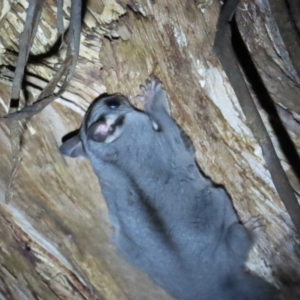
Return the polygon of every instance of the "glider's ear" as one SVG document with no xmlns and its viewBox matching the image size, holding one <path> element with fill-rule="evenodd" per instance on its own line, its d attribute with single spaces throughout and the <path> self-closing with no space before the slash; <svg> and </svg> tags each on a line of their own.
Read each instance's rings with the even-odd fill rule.
<svg viewBox="0 0 300 300">
<path fill-rule="evenodd" d="M 77 135 L 67 140 L 60 146 L 59 151 L 62 155 L 72 157 L 86 157 L 82 144 L 81 139 L 80 141 L 79 135 Z"/>
</svg>

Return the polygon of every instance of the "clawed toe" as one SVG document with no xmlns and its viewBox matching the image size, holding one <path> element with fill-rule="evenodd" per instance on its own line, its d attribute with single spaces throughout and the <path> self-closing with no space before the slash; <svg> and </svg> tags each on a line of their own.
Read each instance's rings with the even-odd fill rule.
<svg viewBox="0 0 300 300">
<path fill-rule="evenodd" d="M 255 217 L 251 217 L 245 224 L 246 227 L 250 230 L 254 228 L 264 226 L 264 219 L 260 216 L 253 216 Z"/>
<path fill-rule="evenodd" d="M 145 84 L 144 85 L 140 85 L 141 95 L 136 96 L 136 99 L 143 103 L 144 109 L 145 111 L 149 113 L 153 113 L 154 110 L 159 110 L 167 112 L 168 115 L 170 115 L 170 110 L 167 99 L 166 94 L 166 92 L 162 86 L 161 82 L 156 76 L 152 74 L 145 80 Z"/>
<path fill-rule="evenodd" d="M 258 239 L 265 231 L 266 227 L 264 223 L 264 219 L 260 216 L 253 216 L 255 217 L 251 217 L 244 225 L 248 230 L 251 235 L 252 235 L 254 239 Z"/>
<path fill-rule="evenodd" d="M 140 85 L 140 89 L 142 93 L 142 95 L 139 95 L 135 97 L 140 101 L 144 103 L 148 101 L 153 98 L 154 94 L 160 89 L 162 88 L 162 85 L 158 78 L 154 75 L 152 73 L 145 81 L 145 85 Z"/>
<path fill-rule="evenodd" d="M 145 82 L 146 82 L 147 89 L 152 89 L 152 80 L 153 79 L 149 78 L 148 79 L 147 78 Z"/>
</svg>

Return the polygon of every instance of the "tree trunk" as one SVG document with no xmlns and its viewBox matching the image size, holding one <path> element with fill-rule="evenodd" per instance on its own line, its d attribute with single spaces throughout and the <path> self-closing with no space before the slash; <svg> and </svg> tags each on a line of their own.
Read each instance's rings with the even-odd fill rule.
<svg viewBox="0 0 300 300">
<path fill-rule="evenodd" d="M 13 197 L 9 203 L 5 203 L 5 193 L 11 174 L 11 152 L 9 132 L 6 124 L 0 121 L 0 188 L 0 299 L 103 299 L 112 300 L 171 299 L 168 295 L 141 273 L 133 268 L 119 256 L 110 240 L 112 230 L 107 215 L 107 208 L 96 177 L 87 161 L 64 158 L 58 152 L 62 137 L 79 127 L 87 107 L 99 94 L 119 92 L 127 95 L 133 104 L 137 104 L 134 98 L 139 92 L 139 87 L 152 71 L 160 78 L 169 95 L 172 115 L 193 140 L 199 166 L 215 183 L 225 185 L 242 222 L 251 216 L 262 215 L 266 223 L 266 232 L 251 252 L 247 265 L 249 269 L 281 289 L 283 300 L 300 298 L 299 282 L 300 270 L 299 243 L 289 216 L 277 193 L 263 158 L 262 152 L 249 127 L 233 90 L 218 60 L 212 53 L 216 26 L 220 9 L 220 1 L 171 1 L 90 0 L 86 9 L 81 38 L 80 54 L 75 72 L 68 90 L 36 116 L 21 122 L 22 134 L 21 152 L 22 160 L 11 186 Z M 267 90 L 297 150 L 300 146 L 299 107 L 299 79 L 279 31 L 268 1 L 244 0 L 239 6 L 237 14 L 238 27 Z M 52 50 L 58 35 L 56 29 L 56 1 L 47 0 L 44 4 L 42 16 L 32 50 L 36 57 L 29 62 L 24 84 L 26 99 L 30 104 L 56 71 L 65 52 L 64 48 Z M 28 3 L 23 0 L 13 2 L 4 0 L 0 6 L 0 42 L 2 73 L 0 80 L 1 117 L 7 113 L 10 99 L 12 71 L 3 67 L 15 66 L 19 35 L 23 29 Z M 300 193 L 297 168 L 292 168 L 290 158 L 280 143 L 282 139 L 270 121 L 267 109 L 256 99 L 261 114 L 271 136 L 280 159 L 295 190 Z M 68 24 L 70 1 L 64 1 L 65 28 Z M 51 55 L 38 59 L 49 50 Z"/>
</svg>

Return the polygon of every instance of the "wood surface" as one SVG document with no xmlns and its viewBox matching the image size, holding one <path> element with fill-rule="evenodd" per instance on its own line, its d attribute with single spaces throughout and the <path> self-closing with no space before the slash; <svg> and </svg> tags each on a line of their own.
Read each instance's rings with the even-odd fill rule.
<svg viewBox="0 0 300 300">
<path fill-rule="evenodd" d="M 290 219 L 277 193 L 263 158 L 261 149 L 248 126 L 240 105 L 219 61 L 212 52 L 216 27 L 221 3 L 215 0 L 182 1 L 178 0 L 167 1 L 91 0 L 87 4 L 81 38 L 80 54 L 74 76 L 66 92 L 37 115 L 20 123 L 22 130 L 21 154 L 23 158 L 12 185 L 13 196 L 9 203 L 5 203 L 5 194 L 11 171 L 11 152 L 9 132 L 6 122 L 0 123 L 0 299 L 51 299 L 166 300 L 171 298 L 143 274 L 132 267 L 118 255 L 110 239 L 112 231 L 98 181 L 87 161 L 61 157 L 58 151 L 63 136 L 79 127 L 83 116 L 90 103 L 103 92 L 124 94 L 136 105 L 135 97 L 139 92 L 139 87 L 152 71 L 159 77 L 168 93 L 172 115 L 193 140 L 200 169 L 216 183 L 224 185 L 231 197 L 240 219 L 244 222 L 251 216 L 263 215 L 266 225 L 266 232 L 251 253 L 247 265 L 250 270 L 272 283 L 280 289 L 284 300 L 300 298 L 300 279 L 299 242 Z M 237 11 L 238 27 L 267 90 L 296 149 L 300 148 L 299 105 L 299 78 L 283 42 L 268 1 L 242 0 Z M 23 29 L 28 2 L 3 0 L 0 4 L 0 66 L 15 66 L 19 49 L 18 38 Z M 26 77 L 24 83 L 28 104 L 32 104 L 40 91 L 55 73 L 63 58 L 65 51 L 64 47 L 49 56 L 28 64 Z M 31 54 L 38 56 L 50 50 L 58 38 L 56 23 L 57 1 L 46 0 Z M 279 157 L 295 191 L 300 192 L 296 166 L 291 163 L 283 150 L 266 112 L 256 98 L 257 105 L 270 134 Z M 8 111 L 13 73 L 7 70 L 7 79 L 0 77 L 0 112 L 3 117 Z M 64 1 L 64 26 L 68 25 L 70 1 Z"/>
</svg>

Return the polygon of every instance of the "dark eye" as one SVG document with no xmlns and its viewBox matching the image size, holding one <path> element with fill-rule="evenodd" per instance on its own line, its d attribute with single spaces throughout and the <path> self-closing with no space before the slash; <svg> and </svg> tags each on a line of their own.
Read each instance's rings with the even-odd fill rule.
<svg viewBox="0 0 300 300">
<path fill-rule="evenodd" d="M 106 105 L 113 109 L 114 109 L 120 106 L 120 101 L 113 99 L 109 100 L 107 100 L 106 103 Z"/>
</svg>

